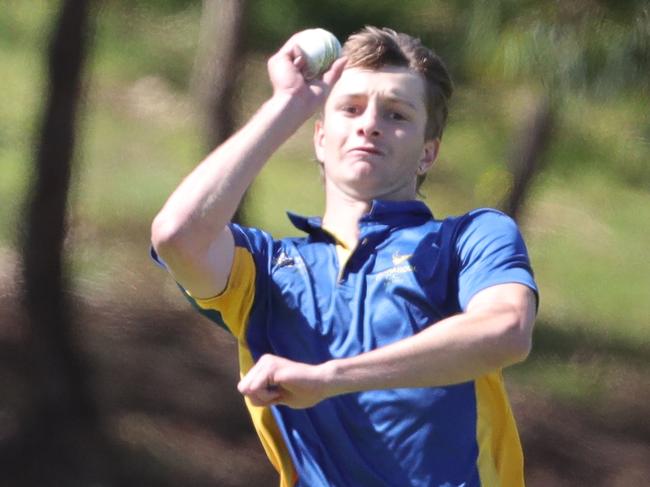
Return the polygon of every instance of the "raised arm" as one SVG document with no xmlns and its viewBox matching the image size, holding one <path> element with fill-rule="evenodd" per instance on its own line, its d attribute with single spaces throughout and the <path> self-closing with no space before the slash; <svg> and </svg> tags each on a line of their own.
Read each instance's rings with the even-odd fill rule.
<svg viewBox="0 0 650 487">
<path fill-rule="evenodd" d="M 152 245 L 176 280 L 195 297 L 206 298 L 219 294 L 226 286 L 231 268 L 234 251 L 233 237 L 227 226 L 248 187 L 270 157 L 319 107 L 342 72 L 345 60 L 339 59 L 321 79 L 306 81 L 301 72 L 304 65 L 294 36 L 268 61 L 268 71 L 274 93 L 244 127 L 210 154 L 186 177 L 169 198 L 152 223 Z"/>
<path fill-rule="evenodd" d="M 257 405 L 281 403 L 298 408 L 311 406 L 328 397 L 346 393 L 377 389 L 427 387 L 441 386 L 465 382 L 523 360 L 529 353 L 537 299 L 529 288 L 520 284 L 503 284 L 490 287 L 476 294 L 470 302 L 466 312 L 443 320 L 408 338 L 354 357 L 333 360 L 317 365 L 302 364 L 271 355 L 263 356 L 240 382 L 238 389 Z"/>
</svg>

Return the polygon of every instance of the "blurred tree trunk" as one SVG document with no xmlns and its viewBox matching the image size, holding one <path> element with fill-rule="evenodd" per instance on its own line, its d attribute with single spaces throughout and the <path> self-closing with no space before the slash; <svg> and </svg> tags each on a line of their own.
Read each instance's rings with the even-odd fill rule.
<svg viewBox="0 0 650 487">
<path fill-rule="evenodd" d="M 23 302 L 30 331 L 30 349 L 35 407 L 28 413 L 19 447 L 12 450 L 14 479 L 22 485 L 81 485 L 100 480 L 101 463 L 106 461 L 105 450 L 99 451 L 101 440 L 97 407 L 89 387 L 88 375 L 76 345 L 70 306 L 67 291 L 67 279 L 64 262 L 64 241 L 66 234 L 66 209 L 75 141 L 76 119 L 82 84 L 82 74 L 91 28 L 92 9 L 88 0 L 64 0 L 51 37 L 47 58 L 49 81 L 38 139 L 36 143 L 34 179 L 28 196 L 22 232 L 22 252 L 24 280 Z"/>
<path fill-rule="evenodd" d="M 513 175 L 513 183 L 510 191 L 501 206 L 504 212 L 516 220 L 519 218 L 533 181 L 536 176 L 543 168 L 545 161 L 545 154 L 550 144 L 555 117 L 555 110 L 552 100 L 547 96 L 542 96 L 532 109 L 527 121 L 523 125 L 521 134 L 517 139 L 519 143 L 514 147 L 509 165 Z"/>
<path fill-rule="evenodd" d="M 193 83 L 196 98 L 201 110 L 203 133 L 206 148 L 209 152 L 226 140 L 234 132 L 237 106 L 238 82 L 246 57 L 245 26 L 246 0 L 203 0 L 203 7 L 199 45 L 199 49 Z M 241 221 L 243 200 L 233 220 Z"/>
</svg>

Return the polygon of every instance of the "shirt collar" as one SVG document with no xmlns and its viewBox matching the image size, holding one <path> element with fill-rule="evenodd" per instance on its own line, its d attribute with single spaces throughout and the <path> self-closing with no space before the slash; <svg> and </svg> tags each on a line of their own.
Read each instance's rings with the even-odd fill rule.
<svg viewBox="0 0 650 487">
<path fill-rule="evenodd" d="M 397 201 L 381 200 L 373 200 L 371 208 L 369 212 L 361 218 L 362 222 L 370 221 L 385 222 L 396 217 L 400 219 L 429 219 L 434 217 L 429 209 L 422 201 L 416 200 Z"/>
<path fill-rule="evenodd" d="M 422 201 L 416 200 L 399 201 L 377 200 L 373 200 L 370 211 L 360 219 L 360 224 L 369 223 L 382 223 L 391 226 L 402 226 L 412 224 L 418 221 L 434 218 L 428 207 Z M 327 234 L 322 227 L 322 217 L 305 217 L 292 212 L 287 212 L 288 218 L 295 227 L 313 236 Z"/>
</svg>

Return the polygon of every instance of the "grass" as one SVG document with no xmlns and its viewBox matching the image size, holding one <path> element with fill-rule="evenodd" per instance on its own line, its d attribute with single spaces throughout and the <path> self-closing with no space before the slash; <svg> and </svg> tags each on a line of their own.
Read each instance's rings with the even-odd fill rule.
<svg viewBox="0 0 650 487">
<path fill-rule="evenodd" d="M 146 260 L 149 221 L 179 181 L 203 155 L 196 112 L 187 94 L 198 26 L 199 8 L 164 15 L 140 10 L 128 11 L 108 6 L 100 12 L 86 108 L 81 119 L 80 144 L 71 199 L 72 228 L 70 241 L 73 270 L 80 291 L 103 295 L 153 292 L 146 284 L 165 280 Z M 522 223 L 541 291 L 540 330 L 568 329 L 581 337 L 616 341 L 631 347 L 648 343 L 650 261 L 646 255 L 650 240 L 647 223 L 650 219 L 650 165 L 649 122 L 645 110 L 650 100 L 629 95 L 600 100 L 569 98 L 564 105 L 549 156 L 548 170 L 536 181 Z M 438 217 L 462 213 L 474 207 L 495 205 L 504 194 L 510 179 L 506 163 L 518 127 L 533 98 L 526 86 L 514 89 L 493 83 L 478 88 L 459 86 L 440 159 L 423 188 L 427 203 Z M 22 2 L 11 0 L 0 12 L 0 64 L 5 75 L 0 93 L 0 245 L 11 247 L 29 174 L 35 129 L 43 97 L 43 49 L 54 8 L 49 2 Z M 275 155 L 250 189 L 246 217 L 278 236 L 298 234 L 283 215 L 286 209 L 305 214 L 320 214 L 323 205 L 321 184 L 311 149 L 311 127 L 305 126 Z M 587 397 L 598 390 L 598 378 L 607 376 L 608 362 L 571 361 L 571 355 L 554 355 L 544 348 L 546 361 L 533 357 L 530 365 L 514 369 L 513 379 L 568 398 Z M 259 56 L 252 58 L 244 82 L 244 118 L 270 93 L 265 82 L 264 65 Z"/>
<path fill-rule="evenodd" d="M 615 183 L 611 179 L 594 174 L 565 181 L 548 182 L 549 187 L 531 203 L 526 225 L 532 257 L 542 291 L 543 315 L 556 322 L 570 322 L 585 323 L 593 333 L 606 333 L 636 341 L 648 341 L 649 336 L 647 327 L 650 305 L 647 298 L 650 263 L 645 255 L 650 239 L 641 222 L 650 220 L 650 195 Z"/>
</svg>

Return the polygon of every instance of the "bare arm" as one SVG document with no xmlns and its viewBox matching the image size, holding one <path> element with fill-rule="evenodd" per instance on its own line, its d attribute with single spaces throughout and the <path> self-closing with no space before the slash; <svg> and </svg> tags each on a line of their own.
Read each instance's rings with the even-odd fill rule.
<svg viewBox="0 0 650 487">
<path fill-rule="evenodd" d="M 300 71 L 303 63 L 293 37 L 268 62 L 269 74 L 274 91 L 272 96 L 242 129 L 215 150 L 189 174 L 172 194 L 154 220 L 152 226 L 152 244 L 177 281 L 196 297 L 210 297 L 218 294 L 225 288 L 230 272 L 234 251 L 233 237 L 227 226 L 248 187 L 270 157 L 319 107 L 340 75 L 345 61 L 339 59 L 320 80 L 306 81 Z"/>
<path fill-rule="evenodd" d="M 534 294 L 528 287 L 518 284 L 504 284 L 488 288 L 478 293 L 471 301 L 466 312 L 443 320 L 415 335 L 378 349 L 354 357 L 334 360 L 317 365 L 301 364 L 270 355 L 264 356 L 239 383 L 239 390 L 258 405 L 281 403 L 294 407 L 309 407 L 324 399 L 335 395 L 366 390 L 411 387 L 430 387 L 461 383 L 523 360 L 529 353 L 536 306 Z"/>
</svg>

